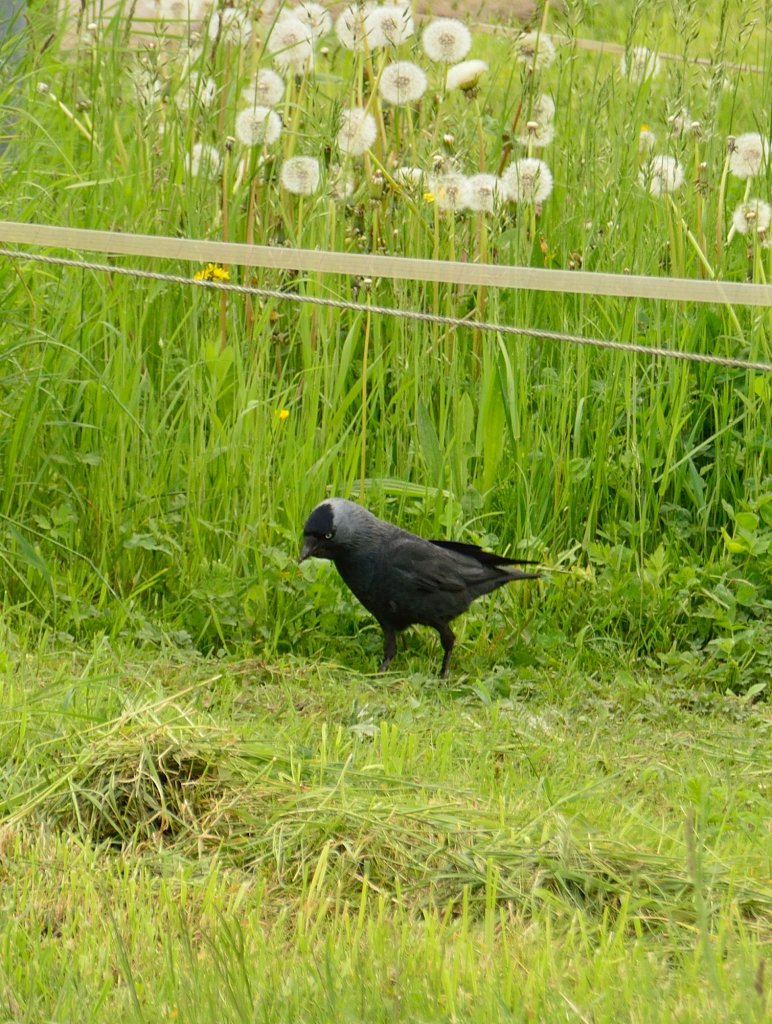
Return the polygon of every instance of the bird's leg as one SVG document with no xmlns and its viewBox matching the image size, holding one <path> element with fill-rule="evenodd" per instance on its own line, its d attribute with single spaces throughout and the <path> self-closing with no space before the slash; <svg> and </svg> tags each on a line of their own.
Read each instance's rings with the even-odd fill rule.
<svg viewBox="0 0 772 1024">
<path fill-rule="evenodd" d="M 381 627 L 384 634 L 384 651 L 383 660 L 379 668 L 379 672 L 385 672 L 390 664 L 396 653 L 396 632 L 392 627 L 381 623 Z"/>
<path fill-rule="evenodd" d="M 444 653 L 440 676 L 442 678 L 447 678 L 451 656 L 455 642 L 455 635 L 446 622 L 443 626 L 436 627 L 439 634 Z"/>
</svg>

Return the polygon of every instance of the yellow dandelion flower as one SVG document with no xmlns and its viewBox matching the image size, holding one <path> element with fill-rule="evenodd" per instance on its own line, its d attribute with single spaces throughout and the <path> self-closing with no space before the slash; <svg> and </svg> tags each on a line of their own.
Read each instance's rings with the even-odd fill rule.
<svg viewBox="0 0 772 1024">
<path fill-rule="evenodd" d="M 280 421 L 284 421 L 288 419 L 290 415 L 290 410 L 283 408 L 278 411 L 278 417 Z"/>
<path fill-rule="evenodd" d="M 223 267 L 212 263 L 208 263 L 205 268 L 198 271 L 194 274 L 194 280 L 203 281 L 228 282 L 230 278 L 228 271 Z"/>
<path fill-rule="evenodd" d="M 424 202 L 431 203 L 435 202 L 435 194 L 431 191 L 427 191 L 423 193 Z"/>
</svg>

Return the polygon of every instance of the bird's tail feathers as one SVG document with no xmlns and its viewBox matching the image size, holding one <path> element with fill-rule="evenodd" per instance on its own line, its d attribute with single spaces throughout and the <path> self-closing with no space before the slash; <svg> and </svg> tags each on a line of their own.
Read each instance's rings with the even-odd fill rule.
<svg viewBox="0 0 772 1024">
<path fill-rule="evenodd" d="M 509 580 L 514 580 L 537 579 L 541 578 L 541 573 L 524 572 L 516 568 L 504 566 L 502 568 L 506 573 Z"/>
<path fill-rule="evenodd" d="M 505 569 L 510 566 L 521 565 L 539 565 L 538 561 L 508 558 L 495 553 L 486 551 L 475 544 L 443 540 L 432 540 L 431 544 L 473 558 L 483 565 Z M 533 574 L 523 574 L 523 578 L 535 578 Z M 518 575 L 512 578 L 520 578 Z"/>
</svg>

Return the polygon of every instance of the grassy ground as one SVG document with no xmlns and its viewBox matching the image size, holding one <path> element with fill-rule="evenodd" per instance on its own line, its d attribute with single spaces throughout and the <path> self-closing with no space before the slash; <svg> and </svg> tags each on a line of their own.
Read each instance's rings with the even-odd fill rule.
<svg viewBox="0 0 772 1024">
<path fill-rule="evenodd" d="M 51 1021 L 765 1021 L 771 1008 L 764 965 L 772 938 L 769 681 L 772 676 L 772 493 L 769 439 L 772 391 L 766 375 L 534 342 L 273 301 L 250 302 L 181 287 L 14 261 L 0 265 L 0 902 L 0 1020 Z M 348 55 L 329 36 L 312 76 L 286 77 L 281 135 L 270 151 L 230 142 L 252 72 L 271 63 L 258 30 L 247 44 L 167 45 L 160 34 L 138 55 L 117 23 L 86 29 L 77 52 L 61 50 L 46 7 L 34 6 L 26 54 L 0 89 L 12 140 L 2 157 L 1 217 L 75 226 L 552 267 L 768 282 L 772 269 L 767 232 L 729 233 L 736 207 L 771 195 L 769 160 L 748 180 L 730 174 L 727 136 L 768 129 L 772 75 L 731 69 L 733 64 L 771 65 L 767 3 L 569 3 L 544 24 L 568 37 L 551 66 L 529 71 L 501 37 L 476 36 L 470 55 L 491 63 L 476 96 L 444 91 L 445 71 L 409 39 L 396 54 L 425 66 L 430 89 L 410 110 L 381 103 L 377 86 L 387 55 Z M 411 633 L 387 678 L 372 676 L 381 638 L 327 565 L 296 565 L 300 527 L 309 510 L 329 491 L 351 495 L 417 532 L 469 540 L 546 563 L 543 579 L 480 604 L 461 621 L 450 682 L 436 682 L 437 643 L 422 631 Z M 294 294 L 354 299 L 694 351 L 772 360 L 769 311 L 263 273 L 258 281 Z M 490 214 L 441 209 L 434 171 L 470 174 L 537 155 L 550 165 L 555 189 L 543 202 L 498 203 Z M 655 79 L 638 82 L 612 57 L 575 48 L 573 33 L 675 53 Z M 367 101 L 378 135 L 366 156 L 345 158 L 337 141 L 341 107 Z M 656 133 L 655 152 L 682 164 L 684 184 L 663 197 L 648 193 L 641 125 Z M 279 186 L 283 161 L 299 153 L 320 158 L 320 191 L 300 198 Z M 543 148 L 515 137 L 543 94 L 555 101 L 554 140 Z M 425 173 L 421 186 L 396 188 L 389 176 L 407 162 Z M 193 173 L 196 145 L 215 146 L 216 157 Z M 341 199 L 339 163 L 354 191 Z"/>
<path fill-rule="evenodd" d="M 128 656 L 100 646 L 87 654 L 16 654 L 7 659 L 1 680 L 5 823 L 0 838 L 4 926 L 0 962 L 2 1005 L 8 1020 L 357 1021 L 422 1020 L 763 1021 L 770 1008 L 763 967 L 772 933 L 768 805 L 772 772 L 769 716 L 744 700 L 668 689 L 657 673 L 552 672 L 530 681 L 508 676 L 508 696 L 490 700 L 491 679 L 461 676 L 448 685 L 422 674 L 371 677 L 329 663 L 189 660 Z"/>
</svg>

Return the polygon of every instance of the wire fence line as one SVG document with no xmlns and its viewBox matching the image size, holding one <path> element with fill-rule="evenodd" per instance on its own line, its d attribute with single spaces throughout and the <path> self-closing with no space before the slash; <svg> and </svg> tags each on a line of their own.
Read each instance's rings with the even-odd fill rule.
<svg viewBox="0 0 772 1024">
<path fill-rule="evenodd" d="M 478 286 L 624 298 L 772 307 L 772 285 L 685 278 L 672 278 L 467 262 L 238 243 L 155 235 L 139 234 L 16 222 L 0 221 L 0 242 L 123 255 L 191 261 L 351 276 L 413 280 L 467 286 Z"/>
<path fill-rule="evenodd" d="M 663 358 L 768 373 L 772 373 L 772 363 L 704 353 L 689 352 L 631 342 L 623 342 L 541 329 L 445 315 L 362 302 L 301 294 L 284 290 L 230 282 L 214 281 L 134 268 L 27 252 L 0 247 L 0 255 L 8 258 L 161 282 L 176 285 L 189 286 L 262 298 L 393 317 L 402 319 L 514 336 L 524 336 L 543 341 L 551 341 L 643 355 L 654 358 Z"/>
</svg>

